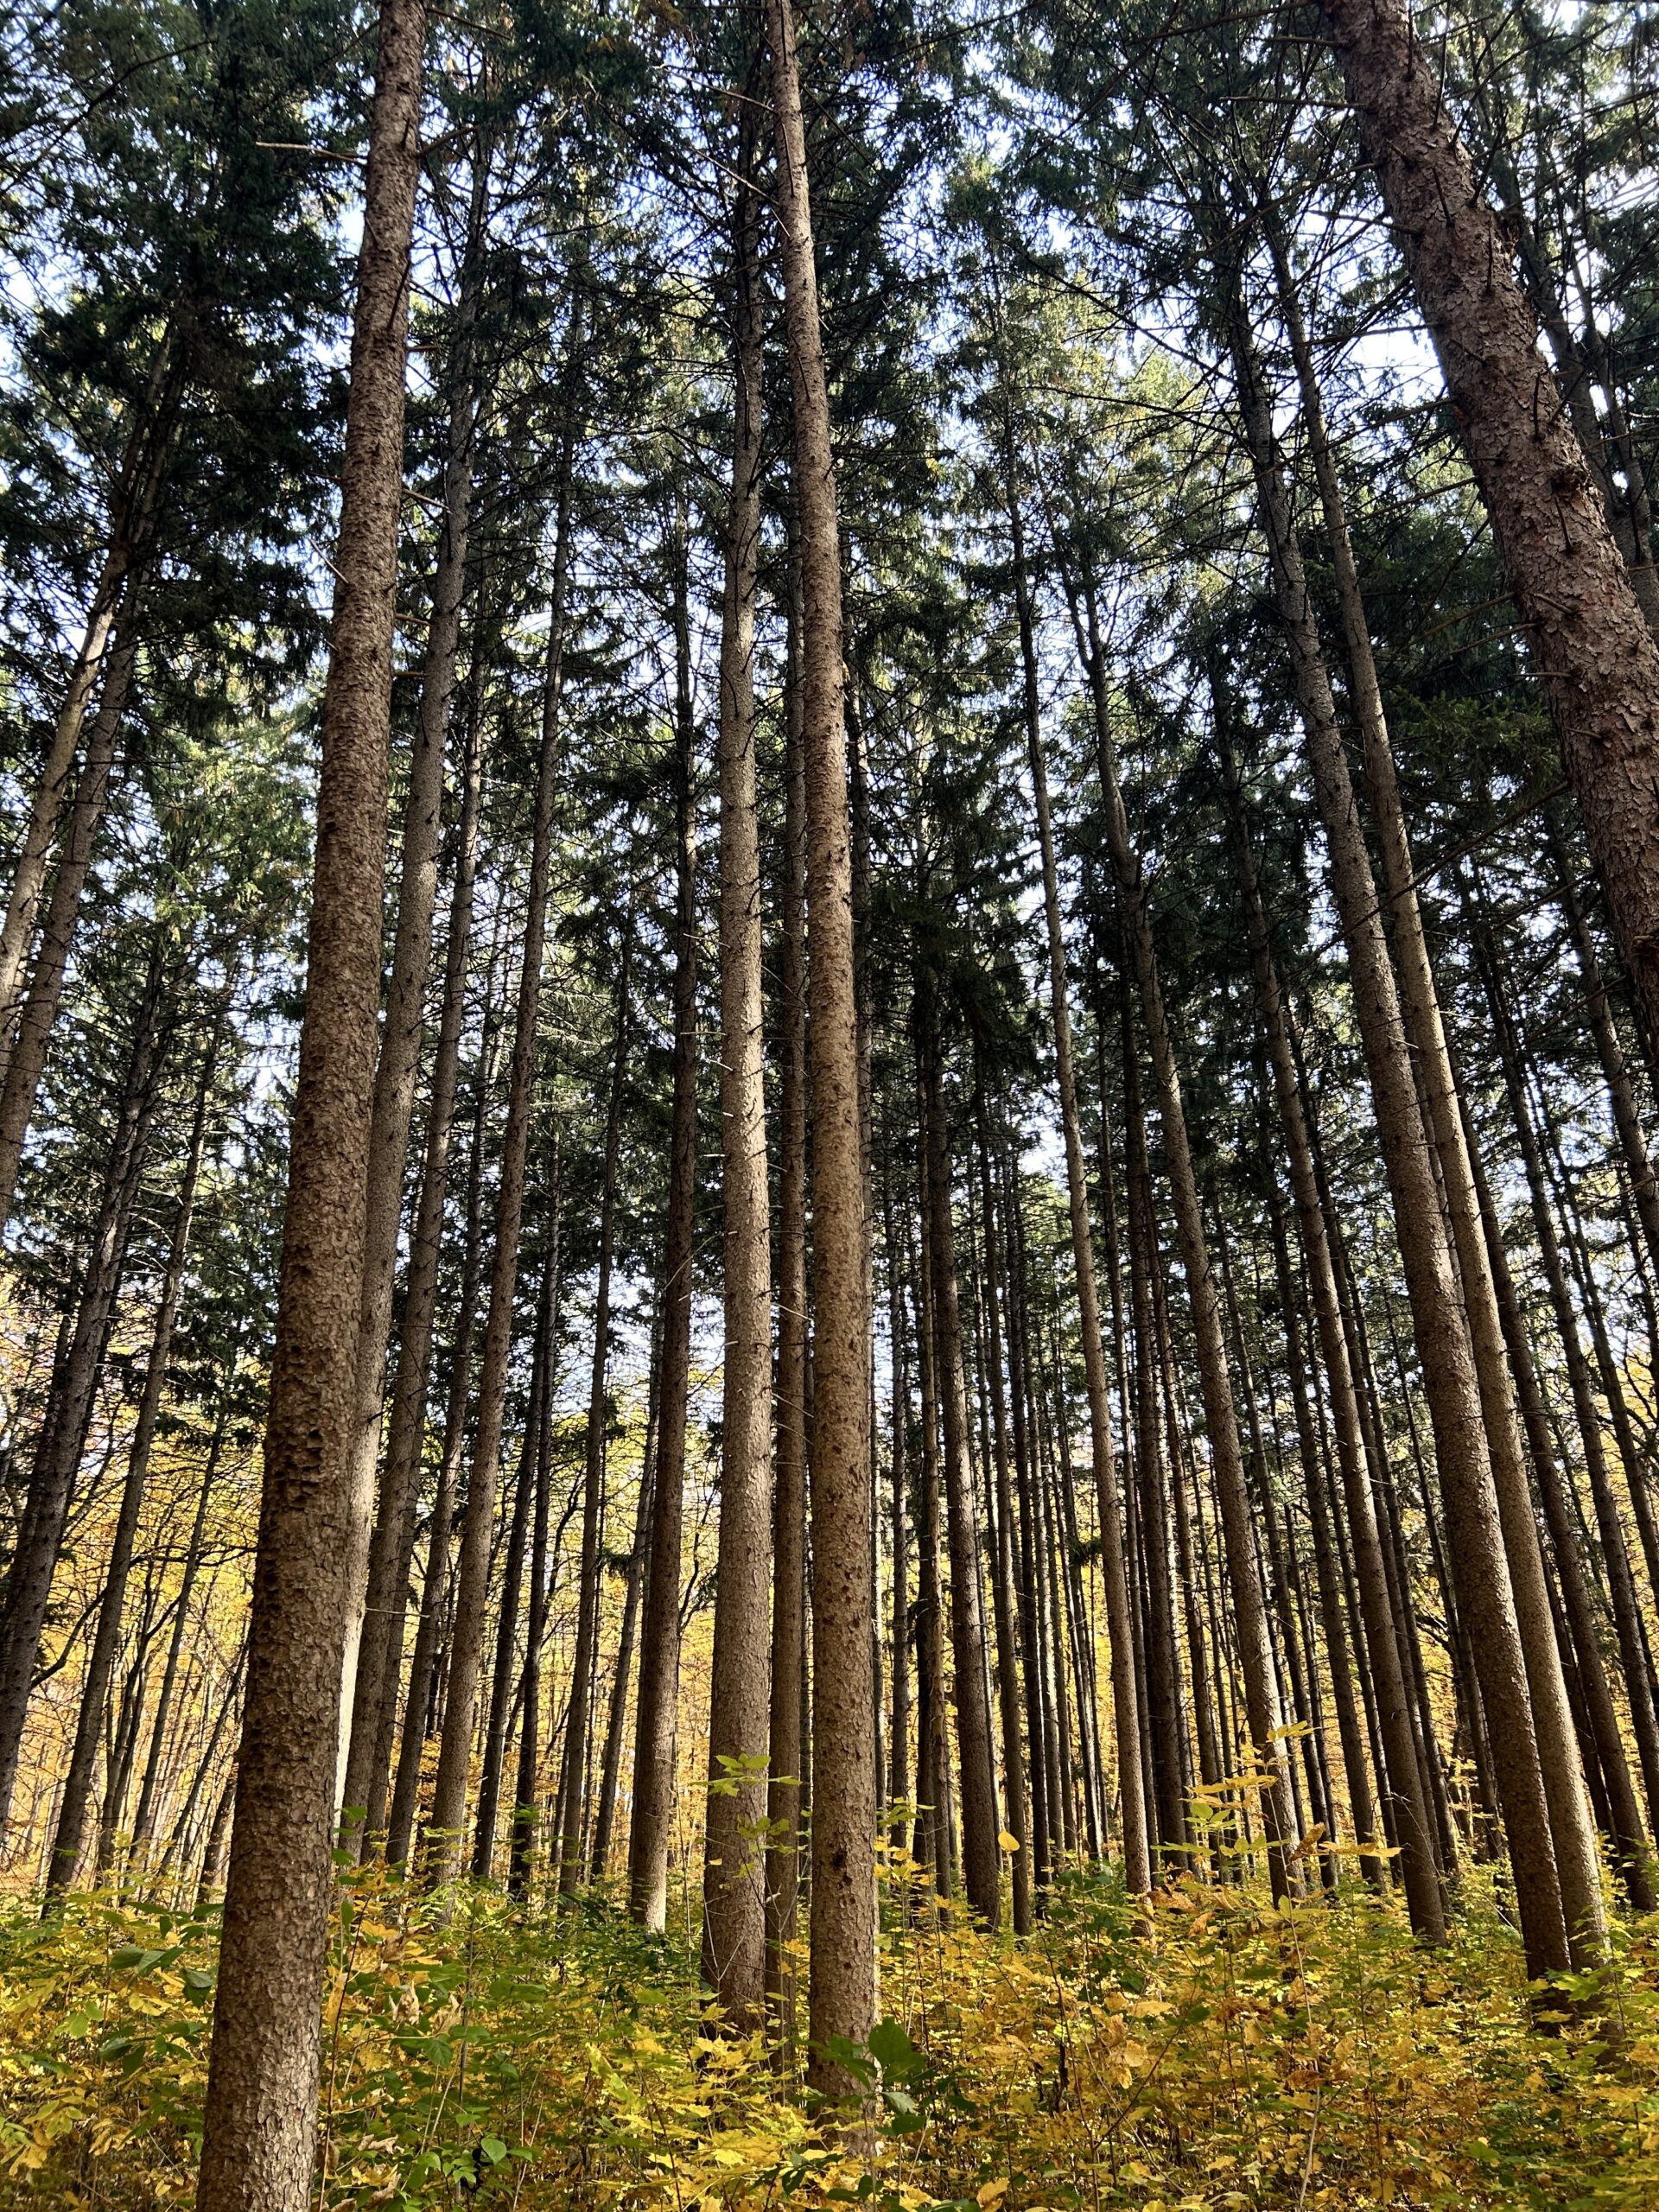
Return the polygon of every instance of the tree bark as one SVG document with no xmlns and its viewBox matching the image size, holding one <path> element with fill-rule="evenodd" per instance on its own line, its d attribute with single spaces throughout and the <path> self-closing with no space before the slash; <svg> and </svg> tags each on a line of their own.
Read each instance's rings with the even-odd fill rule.
<svg viewBox="0 0 1659 2212">
<path fill-rule="evenodd" d="M 632 1018 L 632 918 L 625 920 L 616 987 L 616 1016 L 612 1076 L 605 1131 L 591 1370 L 584 1450 L 577 1626 L 570 1681 L 569 1715 L 561 1764 L 558 1885 L 560 1899 L 574 1898 L 583 1872 L 582 1843 L 591 1740 L 591 1705 L 596 1683 L 601 1528 L 603 1513 L 610 1402 L 607 1388 L 617 1171 L 620 1154 L 622 1095 Z M 660 1421 L 669 1414 L 670 1393 L 664 1385 Z M 659 1480 L 663 1446 L 670 1439 L 659 1440 Z M 668 1333 L 665 1326 L 664 1358 L 668 1357 Z"/>
<path fill-rule="evenodd" d="M 864 1279 L 863 1201 L 844 730 L 840 555 L 830 418 L 823 363 L 792 0 L 766 0 L 777 149 L 777 198 L 784 278 L 804 603 L 801 675 L 807 824 L 807 905 L 810 940 L 813 1359 L 813 1736 L 815 1797 L 811 1838 L 810 2027 L 816 2086 L 845 2094 L 855 2085 L 831 2054 L 832 2037 L 863 2044 L 874 2023 L 875 1998 L 874 1772 L 868 1725 L 873 1696 L 868 1329 Z"/>
<path fill-rule="evenodd" d="M 315 870 L 253 1599 L 245 1703 L 207 2094 L 199 2203 L 202 2212 L 304 2212 L 313 2173 L 346 1590 L 346 1467 L 353 1415 L 381 944 L 391 660 L 402 461 L 409 257 L 417 172 L 423 10 L 421 0 L 382 0 L 353 342 L 330 658 L 324 701 Z"/>
<path fill-rule="evenodd" d="M 768 1790 L 771 1444 L 771 1251 L 765 1097 L 761 871 L 757 807 L 753 687 L 754 604 L 760 516 L 761 338 L 758 291 L 759 206 L 752 183 L 755 146 L 745 103 L 734 228 L 734 445 L 728 520 L 719 700 L 721 1011 L 724 1310 L 721 1502 L 711 1682 L 708 1815 L 705 1837 L 702 1972 L 728 2024 L 741 2032 L 762 2024 L 766 1986 L 764 1830 Z"/>
<path fill-rule="evenodd" d="M 487 189 L 487 156 L 477 157 L 450 372 L 450 405 L 436 562 L 404 817 L 396 918 L 372 1103 L 353 1437 L 351 1446 L 347 1628 L 342 1695 L 340 1792 L 343 1843 L 353 1856 L 361 1856 L 385 1658 L 363 1670 L 360 1659 L 400 1221 L 432 950 L 448 725 L 454 691 L 467 560 L 477 407 L 472 356 Z M 370 1694 L 362 1726 L 355 1725 L 355 1703 L 359 1681 Z"/>
<path fill-rule="evenodd" d="M 1659 641 L 1647 625 L 1555 381 L 1541 355 L 1536 320 L 1514 274 L 1512 248 L 1477 181 L 1427 51 L 1417 43 L 1403 0 L 1321 0 L 1321 11 L 1343 71 L 1363 149 L 1376 177 L 1422 315 L 1433 340 L 1512 594 L 1532 640 L 1537 671 L 1605 890 L 1615 930 L 1652 1033 L 1659 1033 Z"/>
<path fill-rule="evenodd" d="M 787 1951 L 796 1935 L 800 1873 L 800 1840 L 807 1758 L 806 1577 L 808 1334 L 806 1202 L 807 1069 L 805 971 L 806 819 L 801 646 L 804 625 L 798 531 L 793 531 L 789 556 L 778 1014 L 779 1161 L 775 1465 L 772 1522 L 772 1601 L 766 1858 L 766 1990 L 782 2048 L 792 2049 L 796 2028 L 796 1979 Z"/>
<path fill-rule="evenodd" d="M 933 1017 L 925 1016 L 921 1046 L 925 1113 L 925 1142 L 937 1373 L 942 1416 L 947 1534 L 950 1563 L 950 1616 L 960 1776 L 964 1889 L 972 1910 L 988 1928 L 995 1929 L 1000 1917 L 1000 1852 L 992 1723 L 985 1688 L 985 1645 L 978 1535 L 969 1454 L 966 1395 L 940 1052 Z M 918 982 L 918 1004 L 935 1005 L 933 987 Z"/>
</svg>

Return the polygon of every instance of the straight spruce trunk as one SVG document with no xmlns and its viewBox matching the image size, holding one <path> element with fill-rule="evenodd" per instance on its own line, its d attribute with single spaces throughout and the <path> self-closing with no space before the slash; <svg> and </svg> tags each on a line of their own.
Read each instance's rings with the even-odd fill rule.
<svg viewBox="0 0 1659 2212">
<path fill-rule="evenodd" d="M 965 1382 L 944 1103 L 937 1032 L 923 1036 L 925 1171 L 937 1378 L 942 1419 L 946 1520 L 950 1568 L 950 1619 L 961 1794 L 963 1882 L 969 1904 L 985 1927 L 995 1929 L 1000 1916 L 1000 1859 L 994 1745 L 984 1668 L 985 1641 L 977 1526 L 969 1461 Z M 918 985 L 918 1001 L 931 1005 L 936 995 L 931 985 Z"/>
<path fill-rule="evenodd" d="M 373 1096 L 353 1438 L 352 1443 L 348 1615 L 342 1700 L 340 1796 L 343 1845 L 360 1857 L 379 1717 L 381 1666 L 368 1668 L 363 1723 L 355 1719 L 362 1640 L 386 1379 L 385 1371 L 410 1124 L 424 1033 L 423 1014 L 431 958 L 448 726 L 455 680 L 470 524 L 477 404 L 472 357 L 487 194 L 487 156 L 476 156 L 460 298 L 449 369 L 450 400 L 435 569 L 403 822 L 391 957 Z"/>
<path fill-rule="evenodd" d="M 402 471 L 409 257 L 419 158 L 420 85 L 425 25 L 422 0 L 382 0 L 354 317 L 329 664 L 324 697 L 315 879 L 255 1573 L 245 1700 L 207 2092 L 198 2205 L 202 2212 L 305 2212 L 313 2177 L 347 1579 L 348 1478 L 380 966 L 391 684 Z"/>
<path fill-rule="evenodd" d="M 801 674 L 807 835 L 811 1155 L 813 1713 L 814 1813 L 811 1833 L 810 2025 L 812 2080 L 822 2090 L 846 2094 L 855 2084 L 832 2053 L 832 2038 L 862 2044 L 875 2018 L 874 1768 L 868 1723 L 872 1706 L 871 1530 L 863 1202 L 842 679 L 841 569 L 831 429 L 823 351 L 792 0 L 766 0 L 777 154 L 776 192 L 792 406 L 793 475 L 803 587 Z"/>
<path fill-rule="evenodd" d="M 721 1071 L 724 1315 L 721 1500 L 712 1671 L 702 1970 L 729 2024 L 741 2030 L 762 2024 L 766 1989 L 765 1822 L 770 1709 L 769 1622 L 772 1488 L 771 1230 L 765 1099 L 762 908 L 753 694 L 754 604 L 759 550 L 762 364 L 758 273 L 760 202 L 752 184 L 756 136 L 744 106 L 734 233 L 734 428 L 719 673 Z"/>
<path fill-rule="evenodd" d="M 796 1978 L 786 1952 L 796 1934 L 800 1872 L 800 1835 L 807 1766 L 806 1574 L 808 1338 L 806 1199 L 807 1068 L 805 971 L 806 820 L 801 658 L 803 620 L 798 533 L 794 534 L 789 556 L 778 1004 L 779 1188 L 775 1450 L 772 1526 L 772 1599 L 766 1882 L 766 1990 L 780 2045 L 792 2050 L 796 2027 Z"/>
</svg>

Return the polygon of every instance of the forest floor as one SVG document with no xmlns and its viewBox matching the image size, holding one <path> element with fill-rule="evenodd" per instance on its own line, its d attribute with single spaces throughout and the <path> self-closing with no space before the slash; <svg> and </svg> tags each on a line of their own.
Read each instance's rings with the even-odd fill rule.
<svg viewBox="0 0 1659 2212">
<path fill-rule="evenodd" d="M 956 2212 L 1397 2206 L 1651 2208 L 1659 2203 L 1659 1924 L 1625 1926 L 1594 2004 L 1562 1999 L 1553 2033 L 1532 2027 L 1516 1942 L 1488 1898 L 1468 1898 L 1449 1949 L 1427 1957 L 1364 1892 L 1277 1914 L 1250 1888 L 1179 1885 L 1141 1929 L 1104 1877 L 1068 1877 L 1038 1936 L 1023 1946 L 906 1914 L 904 1866 L 890 1870 L 871 2078 L 880 2120 L 857 2156 L 837 2145 L 759 2047 L 706 2034 L 691 1947 L 683 1937 L 647 1938 L 598 1897 L 566 1915 L 512 1908 L 497 1892 L 461 1891 L 446 1909 L 381 1876 L 351 1877 L 335 1928 L 323 2056 L 323 2212 L 366 2206 L 670 2208 L 683 2212 L 849 2204 L 879 2212 Z M 199 2133 L 214 1964 L 214 1922 L 91 1896 L 48 1927 L 17 1903 L 0 1918 L 0 2203 L 118 2212 L 189 2202 Z M 1615 2028 L 1617 2050 L 1597 2039 L 1595 2012 Z"/>
</svg>

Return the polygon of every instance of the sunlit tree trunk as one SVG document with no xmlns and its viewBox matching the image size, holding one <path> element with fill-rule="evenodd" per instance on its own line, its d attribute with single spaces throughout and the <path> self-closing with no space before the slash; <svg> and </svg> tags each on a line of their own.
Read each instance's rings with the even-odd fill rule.
<svg viewBox="0 0 1659 2212">
<path fill-rule="evenodd" d="M 777 196 L 793 413 L 794 478 L 804 595 L 801 668 L 807 826 L 807 905 L 810 950 L 813 1363 L 812 1465 L 814 1813 L 811 1833 L 810 2030 L 817 2086 L 844 2094 L 854 2085 L 830 2054 L 831 2037 L 863 2044 L 875 2017 L 874 1771 L 868 1721 L 872 1706 L 871 1532 L 863 1211 L 844 729 L 840 557 L 831 428 L 823 356 L 792 0 L 766 0 L 777 151 Z"/>
<path fill-rule="evenodd" d="M 322 753 L 306 1000 L 294 1113 L 244 1719 L 209 2067 L 198 2202 L 203 2212 L 305 2212 L 312 2187 L 346 1586 L 347 1465 L 353 1404 L 381 950 L 390 704 L 402 467 L 409 257 L 419 159 L 420 80 L 425 25 L 422 0 L 383 0 L 358 273 L 329 664 L 322 710 Z"/>
<path fill-rule="evenodd" d="M 1474 175 L 1427 49 L 1416 40 L 1404 0 L 1321 0 L 1320 10 L 1345 79 L 1363 150 L 1375 174 L 1421 314 L 1434 340 L 1459 426 L 1486 505 L 1509 584 L 1532 639 L 1536 669 L 1650 1033 L 1659 1034 L 1659 640 L 1647 625 L 1558 388 L 1540 352 L 1537 322 L 1514 273 L 1512 245 Z"/>
</svg>

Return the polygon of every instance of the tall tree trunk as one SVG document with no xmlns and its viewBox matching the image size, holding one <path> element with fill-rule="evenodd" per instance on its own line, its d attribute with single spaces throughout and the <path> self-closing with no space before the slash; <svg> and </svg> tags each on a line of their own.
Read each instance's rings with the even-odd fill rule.
<svg viewBox="0 0 1659 2212">
<path fill-rule="evenodd" d="M 1564 1912 L 1577 1963 L 1587 1967 L 1602 1953 L 1605 1935 L 1599 1864 L 1550 1610 L 1497 1299 L 1424 928 L 1395 768 L 1345 511 L 1308 341 L 1275 213 L 1267 225 L 1277 265 L 1281 307 L 1297 371 L 1304 420 L 1332 563 L 1354 712 L 1359 727 L 1366 785 L 1378 843 L 1401 1002 L 1448 1213 L 1524 1662 Z"/>
<path fill-rule="evenodd" d="M 435 569 L 404 810 L 391 958 L 373 1094 L 353 1438 L 351 1444 L 347 1630 L 343 1682 L 340 1791 L 344 1844 L 357 1857 L 365 1837 L 369 1776 L 378 1728 L 381 1662 L 367 1669 L 368 1707 L 359 1727 L 355 1714 L 386 1376 L 385 1370 L 411 1117 L 423 1040 L 423 1010 L 430 970 L 448 726 L 454 690 L 467 559 L 477 404 L 472 357 L 487 196 L 487 154 L 474 156 L 473 193 L 451 359 L 449 416 Z"/>
<path fill-rule="evenodd" d="M 757 199 L 751 182 L 756 148 L 745 103 L 734 232 L 734 448 L 728 524 L 720 667 L 720 906 L 724 1318 L 721 1499 L 709 1717 L 709 1789 L 705 1840 L 702 1971 L 728 2024 L 743 2031 L 763 2020 L 766 1986 L 765 1832 L 769 1714 L 768 1640 L 771 1495 L 771 1254 L 765 1096 L 761 872 L 757 804 L 753 689 L 754 601 L 759 546 L 761 379 Z"/>
<path fill-rule="evenodd" d="M 98 1625 L 82 1688 L 75 1734 L 45 1885 L 48 1910 L 72 1884 L 79 1863 L 89 1801 L 121 1629 L 132 1553 L 146 1491 L 151 1452 L 162 1406 L 194 1215 L 196 1188 L 206 1142 L 208 1109 L 231 994 L 228 981 L 219 999 L 207 1050 L 203 1056 L 178 1203 L 163 1272 L 156 1321 L 117 1522 L 105 1568 Z"/>
<path fill-rule="evenodd" d="M 535 1491 L 530 1559 L 530 1590 L 526 1614 L 525 1652 L 521 1683 L 521 1714 L 518 1769 L 509 1859 L 508 1893 L 521 1899 L 527 1891 L 538 1839 L 542 1663 L 550 1599 L 550 1527 L 552 1469 L 553 1392 L 543 1389 L 536 1449 Z M 557 1181 L 556 1130 L 555 1134 L 555 1177 Z M 559 1224 L 556 1215 L 553 1231 L 556 1245 Z"/>
<path fill-rule="evenodd" d="M 603 1515 L 610 1406 L 608 1379 L 617 1170 L 620 1154 L 622 1099 L 632 1018 L 632 924 L 625 919 L 616 988 L 616 1025 L 604 1142 L 593 1348 L 584 1451 L 577 1625 L 570 1682 L 569 1714 L 561 1763 L 558 1888 L 562 1900 L 575 1897 L 583 1870 L 582 1844 L 591 1738 L 591 1704 L 596 1688 L 601 1529 Z M 664 1384 L 659 1421 L 669 1415 L 671 1394 Z M 659 1480 L 667 1478 L 661 1461 L 664 1440 L 659 1440 Z M 665 1326 L 664 1359 L 670 1343 Z"/>
<path fill-rule="evenodd" d="M 622 1748 L 632 1681 L 632 1669 L 654 1508 L 660 1416 L 661 1360 L 659 1325 L 652 1365 L 653 1386 L 648 1393 L 647 1421 L 633 1535 L 626 1566 L 623 1614 L 613 1675 L 591 1858 L 593 1878 L 601 1883 L 607 1875 L 620 1784 Z"/>
<path fill-rule="evenodd" d="M 792 531 L 788 569 L 787 647 L 778 1000 L 779 1182 L 776 1458 L 772 1524 L 772 1604 L 766 1856 L 766 1992 L 776 2012 L 779 2044 L 791 2050 L 796 2032 L 796 1981 L 786 1948 L 795 1938 L 800 1878 L 800 1840 L 807 1759 L 806 1576 L 808 1333 L 806 1215 L 807 1073 L 805 970 L 806 817 L 801 654 L 804 624 L 798 531 Z"/>
<path fill-rule="evenodd" d="M 477 864 L 481 775 L 482 656 L 473 672 L 461 779 L 461 790 L 443 984 L 420 1189 L 411 1234 L 386 1451 L 368 1573 L 344 1802 L 364 1806 L 362 1835 L 372 1841 L 385 1826 L 409 1579 L 413 1552 L 449 1163 L 455 1112 Z"/>
<path fill-rule="evenodd" d="M 1073 1054 L 1065 946 L 1043 738 L 1033 608 L 1028 577 L 1011 404 L 1003 394 L 1004 467 L 1021 663 L 1027 755 L 1033 791 L 1044 893 L 1051 1014 L 1066 1167 L 1068 1211 L 1087 1397 L 1110 1658 L 1115 1723 L 1120 1746 L 1138 1743 L 1141 1726 L 1123 1535 L 1123 1522 L 1110 1423 L 1108 1377 L 1102 1332 Z M 1120 1795 L 1126 1884 L 1132 1893 L 1145 1893 L 1152 1885 L 1147 1807 L 1141 1793 L 1138 1761 L 1120 1760 Z"/>
<path fill-rule="evenodd" d="M 874 2024 L 875 1995 L 874 1777 L 868 1722 L 872 1702 L 871 1529 L 868 1433 L 868 1322 L 864 1288 L 863 1202 L 844 731 L 840 555 L 830 418 L 823 363 L 792 0 L 766 0 L 777 148 L 777 196 L 784 276 L 804 607 L 801 664 L 810 938 L 813 1362 L 813 1744 L 815 1796 L 811 1837 L 810 2027 L 816 2086 L 844 2094 L 854 2083 L 831 2054 L 832 2037 L 862 2044 Z"/>
<path fill-rule="evenodd" d="M 548 645 L 542 688 L 540 736 L 533 798 L 529 878 L 484 1344 L 481 1357 L 471 1480 L 459 1563 L 447 1694 L 431 1821 L 436 1847 L 429 1867 L 435 1879 L 446 1879 L 459 1868 L 478 1677 L 482 1655 L 507 1376 L 512 1342 L 527 1155 L 531 1130 L 558 775 L 576 391 L 579 382 L 584 300 L 576 293 L 568 322 Z"/>
<path fill-rule="evenodd" d="M 1659 1033 L 1659 640 L 1648 626 L 1555 383 L 1539 351 L 1537 322 L 1514 274 L 1512 246 L 1478 182 L 1427 49 L 1417 42 L 1403 0 L 1321 0 L 1321 11 L 1343 71 L 1364 154 L 1372 167 L 1443 372 L 1513 595 L 1533 641 L 1535 665 L 1605 889 L 1617 936 L 1652 1033 Z"/>
<path fill-rule="evenodd" d="M 355 309 L 330 657 L 324 702 L 315 880 L 253 1598 L 246 1694 L 210 2059 L 198 2202 L 202 2212 L 304 2212 L 312 2185 L 346 1612 L 347 1496 L 381 951 L 391 683 L 401 486 L 409 257 L 419 157 L 420 82 L 425 22 L 422 0 L 382 0 Z"/>
<path fill-rule="evenodd" d="M 950 1617 L 961 1786 L 964 1887 L 972 1910 L 988 1928 L 995 1928 L 1000 1916 L 1000 1865 L 994 1747 L 984 1667 L 984 1634 L 977 1522 L 974 1509 L 944 1101 L 935 1016 L 925 1015 L 920 1046 L 926 1116 L 924 1132 L 938 1382 L 942 1416 L 947 1526 L 951 1583 Z M 933 1006 L 933 989 L 918 983 L 918 1003 Z"/>
<path fill-rule="evenodd" d="M 1146 1732 L 1154 1786 L 1158 1844 L 1178 1859 L 1186 1841 L 1179 1692 L 1168 1577 L 1168 1522 L 1163 1453 L 1160 1435 L 1152 1284 L 1159 1257 L 1136 1044 L 1128 993 L 1123 998 L 1122 1039 L 1125 1148 L 1131 1308 L 1136 1343 L 1135 1457 L 1141 1520 L 1144 1624 Z M 1139 1777 L 1141 1761 L 1121 1756 L 1121 1780 L 1125 1783 Z"/>
<path fill-rule="evenodd" d="M 486 972 L 485 1033 L 477 1071 L 471 1154 L 463 1217 L 462 1256 L 438 1475 L 428 1528 L 426 1561 L 387 1831 L 386 1856 L 391 1865 L 406 1864 L 414 1836 L 423 1751 L 435 1700 L 449 1577 L 449 1549 L 470 1390 L 481 1255 L 483 1151 L 490 1100 L 494 1086 L 499 1038 L 493 1016 L 493 953 Z M 395 1706 L 396 1684 L 388 1673 L 383 1695 Z"/>
<path fill-rule="evenodd" d="M 545 1405 L 556 1383 L 553 1370 L 559 1291 L 556 1232 L 550 1236 L 542 1258 L 542 1278 L 535 1321 L 531 1378 L 497 1614 L 496 1644 L 474 1815 L 472 1870 L 475 1880 L 487 1881 L 493 1871 L 502 1778 L 517 1664 L 518 1622 L 537 1478 Z M 557 1192 L 553 1192 L 550 1223 L 556 1221 Z"/>
<path fill-rule="evenodd" d="M 677 858 L 673 1067 L 668 1207 L 663 1281 L 664 1319 L 655 1499 L 646 1571 L 630 1841 L 630 1910 L 644 1926 L 660 1932 L 665 1921 L 669 1851 L 675 1810 L 684 1470 L 690 1371 L 696 1173 L 696 859 L 689 623 L 683 531 L 677 550 L 676 600 L 677 709 L 674 773 Z"/>
<path fill-rule="evenodd" d="M 1001 1344 L 1002 1289 L 982 1083 L 976 1065 L 976 1112 L 981 1205 L 983 1228 L 982 1294 L 986 1324 L 985 1369 L 991 1405 L 995 1516 L 992 1566 L 999 1703 L 1008 1827 L 1016 1842 L 1012 1870 L 1013 1921 L 1016 1936 L 1030 1934 L 1033 1915 L 1033 1854 L 1027 1774 L 1020 1731 L 1014 1520 Z M 894 1545 L 895 1618 L 904 1580 L 901 1554 Z M 899 1637 L 895 1636 L 895 1682 L 899 1667 Z"/>
<path fill-rule="evenodd" d="M 1241 308 L 1235 316 L 1231 346 L 1279 613 L 1330 856 L 1332 888 L 1338 906 L 1435 1437 L 1436 1460 L 1457 1567 L 1459 1604 L 1471 1636 L 1495 1756 L 1529 1968 L 1536 1977 L 1569 1963 L 1567 1928 L 1516 1606 L 1509 1572 L 1478 1372 L 1416 1089 L 1374 879 L 1363 836 L 1265 391 Z"/>
<path fill-rule="evenodd" d="M 1507 1096 L 1526 1175 L 1539 1250 L 1562 1348 L 1570 1392 L 1590 1483 L 1618 1643 L 1650 1821 L 1659 1818 L 1659 1720 L 1656 1717 L 1641 1611 L 1607 1460 L 1603 1418 L 1598 1407 L 1549 1196 L 1546 1168 L 1533 1119 L 1514 1021 L 1503 993 L 1487 931 L 1483 926 L 1475 932 L 1476 958 L 1491 1019 Z"/>
</svg>

